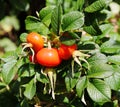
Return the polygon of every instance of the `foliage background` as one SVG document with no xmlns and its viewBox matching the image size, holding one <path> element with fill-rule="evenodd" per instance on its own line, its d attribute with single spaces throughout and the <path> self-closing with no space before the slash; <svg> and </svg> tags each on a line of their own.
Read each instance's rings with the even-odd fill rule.
<svg viewBox="0 0 120 107">
<path fill-rule="evenodd" d="M 36 11 L 40 11 L 43 7 L 46 7 L 46 5 L 56 5 L 54 4 L 58 2 L 54 0 L 22 0 L 24 1 L 16 0 L 1 0 L 0 3 L 0 53 L 0 57 L 4 56 L 7 52 L 12 51 L 13 51 L 17 49 L 19 53 L 19 48 L 18 48 L 21 42 L 20 39 L 20 34 L 24 32 L 26 32 L 25 20 L 27 16 L 31 15 L 32 16 L 37 16 Z M 103 38 L 104 34 L 100 36 L 101 37 L 97 39 L 95 38 L 96 43 L 100 45 L 101 47 L 101 51 L 106 54 L 98 54 L 92 58 L 87 60 L 89 61 L 88 62 L 95 65 L 95 64 L 100 62 L 100 65 L 103 66 L 99 68 L 99 71 L 106 71 L 111 70 L 111 66 L 108 66 L 106 63 L 106 57 L 107 55 L 107 60 L 112 63 L 113 63 L 114 71 L 119 71 L 119 67 L 120 61 L 119 62 L 120 55 L 119 57 L 120 28 L 120 19 L 119 21 L 120 15 L 120 4 L 119 0 L 112 0 L 115 1 L 111 3 L 109 8 L 110 12 L 106 11 L 105 12 L 108 16 L 107 20 L 104 21 L 113 25 L 112 26 L 106 25 L 106 28 L 105 26 L 101 26 L 102 31 L 107 34 L 107 32 L 113 28 L 114 32 L 110 32 L 111 37 L 108 41 L 108 38 Z M 20 99 L 18 93 L 18 89 L 17 85 L 20 85 L 11 81 L 10 86 L 13 87 L 12 91 L 9 91 L 4 90 L 4 85 L 1 81 L 0 84 L 0 107 L 18 107 L 20 106 L 25 107 L 34 106 L 31 104 L 34 104 L 32 100 L 31 100 L 28 105 L 28 99 Z M 113 88 L 112 95 L 112 101 L 114 102 L 108 102 L 103 105 L 102 104 L 103 107 L 107 107 L 108 105 L 111 107 L 115 107 L 119 105 L 120 99 L 120 91 L 119 93 L 120 86 L 119 84 L 115 85 L 112 85 L 116 83 L 112 83 L 111 78 L 113 79 L 113 77 L 105 78 L 104 79 L 104 75 L 100 74 L 98 75 L 102 77 L 97 77 L 97 75 L 91 73 L 93 72 L 91 71 L 89 75 L 90 78 L 103 78 L 110 86 L 112 90 Z M 58 106 L 62 106 L 64 105 L 60 105 L 61 101 L 65 106 L 76 107 L 83 107 L 84 105 L 78 97 L 75 97 L 74 93 L 70 92 L 71 93 L 67 93 L 66 98 L 64 95 L 59 97 L 59 95 L 57 96 L 58 101 L 53 103 Z M 60 0 L 65 2 L 66 10 L 63 10 L 64 13 L 72 10 L 78 7 L 74 7 L 74 3 L 78 0 Z M 84 76 L 77 85 L 76 88 L 78 96 L 81 96 L 81 92 L 77 90 L 80 90 L 79 87 L 81 85 L 80 83 L 83 83 L 81 87 L 84 89 L 86 79 Z M 98 104 L 93 101 L 89 97 L 85 99 L 88 101 L 88 107 L 90 107 L 94 106 L 97 107 L 102 105 Z M 96 27 L 95 32 L 92 32 L 86 27 L 83 29 L 92 35 L 101 34 L 100 29 L 95 26 Z M 44 103 L 49 107 L 51 105 L 47 105 L 47 104 L 51 102 L 50 96 L 44 96 L 41 100 L 44 106 Z M 120 74 L 116 72 L 114 76 L 115 82 L 118 81 L 117 83 L 120 83 L 119 80 L 119 76 Z M 101 81 L 96 79 L 94 80 L 91 79 L 92 83 L 97 86 L 97 83 L 102 83 Z M 88 87 L 86 91 L 86 88 L 85 91 L 85 95 L 88 96 L 88 95 L 87 90 L 91 92 L 90 87 Z M 68 91 L 75 86 L 69 86 L 69 84 L 66 85 Z M 61 80 L 61 75 L 64 75 L 60 73 L 59 72 L 58 80 Z M 82 41 L 87 41 L 86 39 L 90 40 L 90 38 L 82 38 Z M 31 66 L 31 71 L 33 74 L 33 66 L 31 63 L 30 68 Z M 14 61 L 16 61 L 15 58 L 12 58 L 13 66 L 14 66 Z M 92 62 L 96 57 L 98 58 L 96 62 Z M 73 79 L 71 84 L 74 84 L 76 81 Z M 85 47 L 86 49 L 86 45 L 82 45 L 81 49 Z M 96 71 L 94 70 L 96 70 L 94 66 L 92 66 L 92 70 Z M 69 75 L 65 80 L 66 82 L 69 78 Z M 59 84 L 58 87 L 62 87 L 62 84 Z M 86 23 L 88 27 L 91 23 Z M 90 82 L 88 86 L 93 86 Z M 92 42 L 88 45 L 93 46 Z M 23 78 L 26 82 L 27 78 Z M 39 100 L 35 96 L 35 100 Z M 94 0 L 89 1 L 94 3 Z M 2 62 L 1 61 L 0 67 L 2 66 Z M 101 17 L 105 15 L 103 13 Z M 6 59 L 9 60 L 10 63 L 11 59 Z M 48 103 L 46 104 L 46 103 L 48 99 Z M 32 81 L 29 83 L 32 84 Z M 114 66 L 114 64 L 116 65 L 118 66 Z M 8 66 L 8 67 L 12 66 L 12 65 Z M 28 66 L 30 65 L 26 65 L 24 66 Z M 76 75 L 80 75 L 78 74 L 76 73 Z M 22 75 L 24 76 L 24 75 L 28 75 L 26 74 Z M 42 86 L 39 88 L 43 88 Z M 101 64 L 102 61 L 103 64 Z M 20 66 L 20 64 L 17 65 Z M 74 97 L 74 99 L 71 98 Z M 17 62 L 20 63 L 22 62 Z M 42 89 L 37 89 L 40 90 Z M 43 101 L 45 100 L 46 102 Z M 103 19 L 104 20 L 104 16 Z"/>
</svg>

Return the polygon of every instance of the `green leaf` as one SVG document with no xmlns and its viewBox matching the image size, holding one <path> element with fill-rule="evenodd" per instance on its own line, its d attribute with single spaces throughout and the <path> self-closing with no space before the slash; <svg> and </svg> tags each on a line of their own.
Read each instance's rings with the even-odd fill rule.
<svg viewBox="0 0 120 107">
<path fill-rule="evenodd" d="M 5 83 L 9 84 L 14 78 L 14 77 L 16 77 L 16 73 L 18 72 L 20 67 L 25 63 L 23 59 L 15 60 L 17 59 L 12 59 L 10 60 L 9 58 L 8 62 L 6 62 L 3 66 L 3 67 L 2 71 L 3 69 L 2 73 L 3 81 L 4 79 Z M 16 79 L 18 78 L 15 78 Z"/>
<path fill-rule="evenodd" d="M 108 61 L 115 64 L 120 65 L 120 55 L 115 55 L 111 56 L 108 56 Z"/>
<path fill-rule="evenodd" d="M 87 77 L 85 76 L 83 77 L 81 77 L 78 82 L 76 86 L 76 91 L 78 96 L 81 97 L 85 88 L 86 88 L 87 84 Z"/>
<path fill-rule="evenodd" d="M 108 4 L 113 0 L 106 0 L 108 1 L 104 0 L 98 0 L 92 3 L 92 4 L 85 8 L 85 11 L 88 12 L 92 13 L 98 11 L 99 11 L 106 7 L 107 5 L 108 7 Z"/>
<path fill-rule="evenodd" d="M 26 85 L 24 93 L 25 97 L 26 97 L 31 100 L 34 96 L 36 92 L 36 82 L 35 84 L 34 79 L 33 79 Z"/>
<path fill-rule="evenodd" d="M 94 39 L 93 38 L 91 35 L 87 34 L 86 35 L 82 35 L 81 38 L 82 43 L 83 42 L 87 42 L 88 41 L 89 42 Z M 94 41 L 93 44 L 95 44 Z"/>
<path fill-rule="evenodd" d="M 47 6 L 49 7 L 45 7 L 40 10 L 39 15 L 40 20 L 48 26 L 50 25 L 51 21 L 51 16 L 53 9 L 53 7 L 51 6 Z"/>
<path fill-rule="evenodd" d="M 90 58 L 89 57 L 88 62 L 90 65 L 90 69 L 88 73 L 88 77 L 93 78 L 104 78 L 110 76 L 114 73 L 114 70 L 112 66 L 107 64 L 108 61 L 106 56 L 105 55 L 98 52 L 99 53 L 97 53 Z"/>
<path fill-rule="evenodd" d="M 14 68 L 15 71 L 20 71 L 18 70 L 22 67 L 20 66 L 23 66 L 23 64 L 25 64 L 24 58 L 20 58 L 22 59 L 17 60 L 17 62 Z"/>
<path fill-rule="evenodd" d="M 80 38 L 79 39 L 81 38 L 76 34 L 72 32 L 67 32 L 67 31 L 63 33 L 61 37 L 60 35 L 60 42 L 63 44 L 71 46 L 72 45 L 76 43 L 76 39 Z"/>
<path fill-rule="evenodd" d="M 119 72 L 120 68 L 119 66 L 115 66 L 117 67 L 114 67 L 114 71 L 116 72 L 112 73 L 114 74 L 104 79 L 107 85 L 108 84 L 111 88 L 112 89 L 118 91 L 120 88 L 120 70 Z"/>
<path fill-rule="evenodd" d="M 81 11 L 82 11 L 83 6 L 85 2 L 85 0 L 77 0 L 77 9 Z"/>
<path fill-rule="evenodd" d="M 35 73 L 34 64 L 26 64 L 24 63 L 19 70 L 18 75 L 21 77 L 30 77 L 34 75 Z"/>
<path fill-rule="evenodd" d="M 33 16 L 27 16 L 25 20 L 26 30 L 31 30 L 35 31 L 33 30 L 37 31 L 39 29 L 40 31 L 41 24 L 40 20 L 37 18 Z"/>
<path fill-rule="evenodd" d="M 39 33 L 43 34 L 47 34 L 49 32 L 48 27 L 44 24 L 37 18 L 33 16 L 27 16 L 27 18 L 25 20 L 26 30 L 31 31 L 39 32 Z"/>
<path fill-rule="evenodd" d="M 43 83 L 49 83 L 49 81 L 47 77 L 47 76 L 44 75 L 44 74 L 36 72 L 36 76 L 37 80 Z"/>
<path fill-rule="evenodd" d="M 25 99 L 21 102 L 20 107 L 29 107 L 29 104 L 27 100 Z"/>
<path fill-rule="evenodd" d="M 88 71 L 88 77 L 91 78 L 105 78 L 112 75 L 114 72 L 113 67 L 110 65 L 101 63 L 101 62 L 97 63 L 94 63 L 94 65 L 91 65 L 90 71 Z"/>
<path fill-rule="evenodd" d="M 74 88 L 78 80 L 81 73 L 79 72 L 77 72 L 73 78 L 69 73 L 65 78 L 65 82 L 67 91 L 71 91 L 72 89 L 73 88 Z"/>
<path fill-rule="evenodd" d="M 111 91 L 108 85 L 103 81 L 98 79 L 94 79 L 91 83 L 90 81 L 87 87 L 87 90 L 89 95 L 92 100 L 96 102 L 101 103 L 109 102 L 111 98 Z"/>
<path fill-rule="evenodd" d="M 87 41 L 83 41 L 84 38 L 81 38 L 83 40 L 80 40 L 84 42 L 84 44 L 79 44 L 78 46 L 80 50 L 93 50 L 97 47 L 94 46 L 97 45 L 93 42 Z M 86 40 L 87 38 L 88 37 L 85 38 Z M 88 38 L 89 40 L 89 37 Z"/>
<path fill-rule="evenodd" d="M 109 38 L 111 39 L 107 41 L 101 45 L 101 52 L 112 54 L 114 53 L 118 53 L 120 50 L 120 44 L 113 38 Z"/>
<path fill-rule="evenodd" d="M 58 1 L 54 0 L 46 0 L 46 5 L 49 6 L 53 5 L 54 7 L 56 5 Z"/>
<path fill-rule="evenodd" d="M 64 31 L 66 31 L 78 29 L 82 26 L 83 26 L 84 22 L 84 16 L 81 12 L 77 11 L 72 11 L 68 13 L 67 13 L 63 16 L 62 25 L 63 32 Z"/>
<path fill-rule="evenodd" d="M 6 86 L 6 84 L 2 82 L 0 82 L 0 89 L 7 87 Z"/>
<path fill-rule="evenodd" d="M 104 20 L 104 22 L 108 20 L 114 15 L 112 14 L 111 10 L 109 10 L 106 8 L 100 11 L 95 13 L 96 14 L 96 18 L 100 21 L 98 22 L 103 22 Z M 104 24 L 105 24 L 106 23 L 104 23 Z M 108 22 L 108 24 L 109 24 L 109 23 Z"/>
<path fill-rule="evenodd" d="M 66 97 L 64 97 L 63 102 L 65 103 L 69 103 L 69 99 Z"/>
<path fill-rule="evenodd" d="M 16 60 L 18 58 L 15 52 L 16 51 L 8 51 L 10 52 L 6 52 L 0 59 L 6 63 L 6 62 L 10 62 L 12 60 Z"/>
<path fill-rule="evenodd" d="M 113 26 L 110 24 L 104 24 L 100 25 L 100 27 L 101 31 L 105 34 L 107 34 L 111 31 L 113 30 Z"/>
<path fill-rule="evenodd" d="M 15 51 L 15 55 L 16 53 L 17 57 L 20 56 L 18 57 L 23 57 L 23 56 L 22 52 L 23 48 L 20 44 Z"/>
<path fill-rule="evenodd" d="M 104 78 L 109 76 L 113 74 L 114 72 L 113 67 L 110 65 L 106 64 L 108 60 L 107 61 L 107 57 L 103 54 L 99 53 L 96 53 L 96 54 L 92 56 L 92 57 L 88 59 L 88 61 L 90 65 L 90 71 L 88 73 L 88 77 L 92 78 L 90 77 L 95 78 Z"/>
<path fill-rule="evenodd" d="M 97 31 L 95 29 L 91 24 L 90 26 L 86 26 L 82 28 L 88 33 L 95 36 L 97 35 Z"/>
<path fill-rule="evenodd" d="M 95 19 L 94 20 L 92 23 L 92 25 L 83 27 L 83 28 L 85 31 L 93 36 L 101 35 L 102 33 L 102 32 L 99 26 L 98 21 L 99 20 Z"/>
<path fill-rule="evenodd" d="M 61 5 L 59 5 L 53 9 L 51 19 L 51 24 L 53 32 L 57 35 L 59 35 L 60 31 L 61 22 L 62 10 Z"/>
<path fill-rule="evenodd" d="M 17 61 L 18 60 L 14 59 L 4 64 L 2 70 L 2 76 L 5 83 L 8 84 L 11 82 L 15 75 L 17 71 L 13 69 Z"/>
<path fill-rule="evenodd" d="M 26 33 L 22 33 L 20 36 L 20 40 L 23 42 L 27 42 L 26 38 L 28 34 Z"/>
<path fill-rule="evenodd" d="M 96 64 L 100 62 L 102 64 L 107 63 L 107 61 L 108 61 L 106 56 L 104 54 L 97 52 L 99 53 L 95 53 L 92 57 L 88 59 L 89 64 L 92 65 Z"/>
</svg>

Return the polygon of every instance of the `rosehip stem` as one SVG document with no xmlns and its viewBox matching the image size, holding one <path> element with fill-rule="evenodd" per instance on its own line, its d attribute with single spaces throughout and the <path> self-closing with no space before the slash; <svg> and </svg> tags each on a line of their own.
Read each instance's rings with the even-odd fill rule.
<svg viewBox="0 0 120 107">
<path fill-rule="evenodd" d="M 51 49 L 51 43 L 52 42 L 48 41 L 48 49 Z"/>
</svg>

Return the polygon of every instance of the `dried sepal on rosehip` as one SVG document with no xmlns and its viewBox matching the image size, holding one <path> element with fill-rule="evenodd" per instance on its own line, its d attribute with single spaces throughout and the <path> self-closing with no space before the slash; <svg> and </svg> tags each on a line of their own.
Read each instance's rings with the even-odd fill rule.
<svg viewBox="0 0 120 107">
<path fill-rule="evenodd" d="M 45 69 L 41 68 L 41 73 L 46 76 L 49 80 L 49 83 L 45 83 L 44 89 L 45 91 L 48 90 L 49 95 L 51 93 L 52 94 L 52 98 L 55 99 L 55 91 L 54 93 L 55 89 L 56 81 L 57 76 L 56 72 L 54 68 L 47 67 L 43 68 Z M 49 90 L 48 88 L 49 85 Z M 48 84 L 48 85 L 47 86 L 47 84 Z"/>
<path fill-rule="evenodd" d="M 36 32 L 32 32 L 30 33 L 26 36 L 26 40 L 27 42 L 26 43 L 22 43 L 23 47 L 22 52 L 27 48 L 29 48 L 31 50 L 32 56 L 32 62 L 34 62 L 34 57 L 35 53 L 36 53 L 41 49 L 44 47 L 44 40 L 42 36 Z"/>
<path fill-rule="evenodd" d="M 87 64 L 87 68 L 90 69 L 90 68 L 89 64 L 85 58 L 91 57 L 90 56 L 90 55 L 82 53 L 81 51 L 77 50 L 73 52 L 72 56 L 75 62 L 80 65 L 81 68 L 82 66 L 81 61 L 85 62 Z"/>
</svg>

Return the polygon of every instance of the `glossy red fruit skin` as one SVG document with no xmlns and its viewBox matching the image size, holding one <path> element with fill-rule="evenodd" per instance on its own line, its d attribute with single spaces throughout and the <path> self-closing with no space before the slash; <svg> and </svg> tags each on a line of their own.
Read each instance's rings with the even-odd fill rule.
<svg viewBox="0 0 120 107">
<path fill-rule="evenodd" d="M 61 62 L 61 59 L 58 53 L 58 50 L 54 48 L 43 48 L 37 53 L 36 57 L 39 64 L 46 67 L 54 67 L 58 66 Z"/>
<path fill-rule="evenodd" d="M 74 44 L 70 46 L 63 44 L 61 44 L 58 50 L 59 56 L 62 58 L 60 59 L 66 60 L 70 59 L 72 57 L 72 53 L 77 49 L 77 45 L 75 44 Z"/>
<path fill-rule="evenodd" d="M 44 47 L 44 40 L 41 35 L 35 32 L 32 32 L 28 34 L 27 37 L 27 42 L 32 44 L 34 51 L 37 52 Z"/>
</svg>

